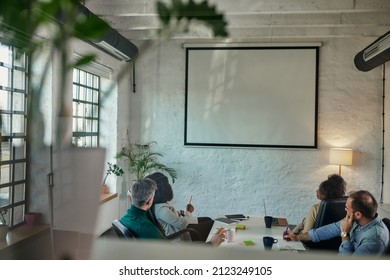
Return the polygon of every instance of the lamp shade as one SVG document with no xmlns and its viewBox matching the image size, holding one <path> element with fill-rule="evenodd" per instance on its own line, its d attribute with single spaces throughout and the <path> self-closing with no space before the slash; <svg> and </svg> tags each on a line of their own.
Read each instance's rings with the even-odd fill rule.
<svg viewBox="0 0 390 280">
<path fill-rule="evenodd" d="M 353 150 L 352 149 L 342 148 L 331 148 L 330 151 L 330 155 L 329 162 L 330 164 L 341 165 L 352 165 L 353 154 Z"/>
</svg>

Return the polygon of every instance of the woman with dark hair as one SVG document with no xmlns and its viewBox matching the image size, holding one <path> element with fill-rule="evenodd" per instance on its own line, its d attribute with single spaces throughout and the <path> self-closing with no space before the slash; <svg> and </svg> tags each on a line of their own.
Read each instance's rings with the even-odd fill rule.
<svg viewBox="0 0 390 280">
<path fill-rule="evenodd" d="M 201 241 L 206 241 L 207 238 L 214 222 L 211 218 L 205 217 L 201 217 L 197 218 L 192 215 L 194 208 L 191 203 L 187 204 L 186 209 L 177 211 L 170 202 L 173 200 L 173 191 L 167 177 L 163 174 L 159 172 L 156 172 L 146 177 L 155 181 L 157 185 L 157 189 L 155 193 L 153 205 L 151 210 L 159 223 L 165 232 L 165 235 L 169 235 L 183 229 L 188 227 L 196 229 L 199 233 L 201 237 Z M 182 235 L 181 240 L 185 240 L 190 239 L 189 235 Z"/>
<path fill-rule="evenodd" d="M 328 175 L 328 179 L 322 182 L 316 192 L 317 197 L 320 201 L 324 200 L 329 199 L 339 198 L 345 196 L 346 184 L 347 184 L 341 176 L 336 174 Z M 315 223 L 319 208 L 320 203 L 315 203 L 317 204 L 312 205 L 307 214 L 300 224 L 297 225 L 291 232 L 295 234 L 305 233 L 312 229 Z"/>
</svg>

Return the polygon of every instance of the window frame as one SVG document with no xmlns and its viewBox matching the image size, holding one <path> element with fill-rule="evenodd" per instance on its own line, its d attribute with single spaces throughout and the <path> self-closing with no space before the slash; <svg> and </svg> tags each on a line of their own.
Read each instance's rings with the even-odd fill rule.
<svg viewBox="0 0 390 280">
<path fill-rule="evenodd" d="M 0 114 L 3 122 L 6 115 L 8 124 L 8 134 L 2 135 L 7 128 L 3 128 L 4 122 L 1 128 L 0 168 L 0 193 L 6 193 L 8 187 L 8 196 L 3 203 L 0 200 L 0 207 L 8 211 L 5 217 L 10 228 L 13 228 L 24 223 L 24 215 L 28 207 L 27 195 L 29 188 L 29 146 L 30 142 L 28 136 L 28 117 L 29 79 L 28 70 L 29 72 L 29 57 L 24 53 L 19 52 L 15 47 L 8 44 L 4 44 L 0 39 L 0 45 L 8 49 L 8 54 L 11 61 L 2 61 L 0 56 L 0 70 L 7 72 L 9 76 L 7 84 L 3 84 L 0 79 L 0 100 L 3 94 L 7 94 L 6 105 L 1 104 L 0 109 Z M 15 131 L 16 123 L 14 123 L 16 117 L 23 122 L 18 127 L 23 129 Z M 9 155 L 8 160 L 3 160 L 3 150 L 9 147 L 8 151 Z M 8 181 L 3 182 L 4 178 L 2 175 L 3 169 L 7 169 L 8 175 Z M 21 61 L 23 61 L 21 65 L 15 61 L 18 55 Z M 18 102 L 22 105 L 20 109 L 15 107 Z M 20 140 L 23 146 L 16 146 Z M 22 86 L 18 87 L 17 82 L 21 83 Z M 21 95 L 16 100 L 16 94 Z M 22 164 L 22 168 L 17 168 Z M 18 147 L 22 148 L 17 151 Z M 9 199 L 7 204 L 6 199 Z"/>
<path fill-rule="evenodd" d="M 79 147 L 95 147 L 99 147 L 100 129 L 100 119 L 101 85 L 101 77 L 98 75 L 80 68 L 73 68 L 72 91 L 72 106 L 73 110 L 72 119 L 72 144 Z M 74 107 L 79 105 L 84 104 L 84 108 L 91 106 L 91 114 L 82 116 L 76 115 L 77 113 Z M 90 129 L 85 129 L 85 131 L 75 131 L 75 123 L 77 120 L 81 120 L 84 127 L 88 127 L 88 121 L 91 121 Z M 80 96 L 80 92 L 83 88 L 86 92 L 91 91 L 92 100 L 89 100 Z M 83 138 L 82 143 L 83 145 L 80 146 L 77 142 L 76 138 Z M 83 72 L 85 77 L 86 81 L 81 81 L 80 77 Z M 88 77 L 92 77 L 92 84 L 89 84 Z M 96 101 L 95 101 L 93 92 L 96 92 L 97 97 Z M 91 140 L 87 141 L 85 140 L 89 138 L 93 139 L 95 136 L 95 141 Z M 96 122 L 95 126 L 97 130 L 94 130 L 94 122 Z M 95 85 L 95 79 L 97 80 Z"/>
</svg>

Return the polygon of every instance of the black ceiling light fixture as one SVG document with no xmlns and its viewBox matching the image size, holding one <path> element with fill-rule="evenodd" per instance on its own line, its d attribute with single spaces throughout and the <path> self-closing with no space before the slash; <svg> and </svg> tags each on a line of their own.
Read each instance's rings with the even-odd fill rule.
<svg viewBox="0 0 390 280">
<path fill-rule="evenodd" d="M 357 53 L 354 59 L 354 63 L 357 68 L 361 71 L 369 71 L 373 69 L 378 66 L 383 64 L 390 60 L 390 31 L 380 37 L 371 44 L 361 51 Z"/>
</svg>

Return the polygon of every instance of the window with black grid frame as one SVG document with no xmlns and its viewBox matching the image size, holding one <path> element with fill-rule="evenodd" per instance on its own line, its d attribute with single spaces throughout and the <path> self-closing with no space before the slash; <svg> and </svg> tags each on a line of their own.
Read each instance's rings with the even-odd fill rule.
<svg viewBox="0 0 390 280">
<path fill-rule="evenodd" d="M 24 54 L 18 53 L 14 47 L 4 44 L 0 42 L 0 106 L 1 122 L 0 177 L 0 210 L 7 224 L 11 227 L 23 223 L 26 206 L 27 170 L 27 163 L 28 159 L 27 150 L 27 98 L 28 94 L 27 85 L 28 57 Z"/>
<path fill-rule="evenodd" d="M 100 77 L 80 69 L 75 68 L 73 71 L 73 127 L 72 144 L 78 147 L 99 147 L 99 106 L 100 84 Z"/>
</svg>

